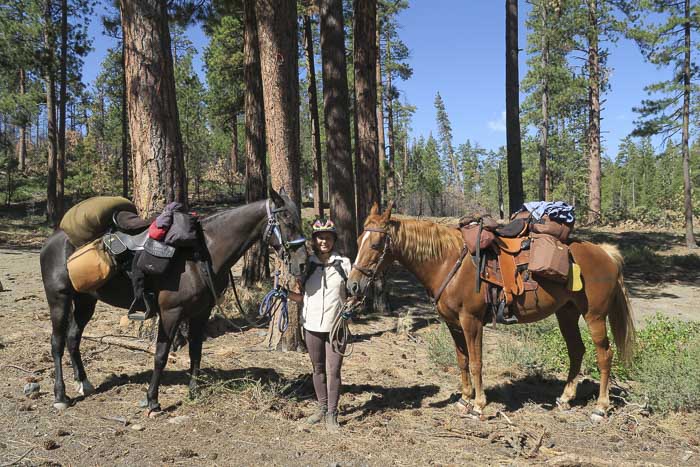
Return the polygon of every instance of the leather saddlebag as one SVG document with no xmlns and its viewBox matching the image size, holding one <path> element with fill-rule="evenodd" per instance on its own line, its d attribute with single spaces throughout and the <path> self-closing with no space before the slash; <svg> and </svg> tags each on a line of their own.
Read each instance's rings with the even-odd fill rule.
<svg viewBox="0 0 700 467">
<path fill-rule="evenodd" d="M 569 254 L 569 248 L 551 235 L 543 234 L 532 234 L 531 238 L 529 271 L 537 276 L 559 282 L 566 283 L 568 278 L 570 265 Z"/>
<path fill-rule="evenodd" d="M 489 230 L 482 229 L 480 237 L 479 236 L 479 224 L 475 225 L 470 225 L 461 228 L 463 239 L 466 244 L 468 249 L 471 254 L 475 254 L 478 240 L 480 250 L 484 250 L 491 245 L 495 238 L 495 235 Z"/>
<path fill-rule="evenodd" d="M 70 280 L 74 288 L 78 292 L 88 292 L 95 291 L 107 282 L 110 278 L 114 269 L 114 264 L 111 257 L 105 249 L 102 239 L 100 238 L 85 245 L 74 252 L 67 260 L 67 267 Z"/>
<path fill-rule="evenodd" d="M 566 243 L 573 229 L 574 223 L 561 223 L 551 219 L 546 215 L 540 220 L 532 223 L 530 228 L 532 232 L 539 234 L 547 234 L 557 238 L 562 242 Z"/>
</svg>

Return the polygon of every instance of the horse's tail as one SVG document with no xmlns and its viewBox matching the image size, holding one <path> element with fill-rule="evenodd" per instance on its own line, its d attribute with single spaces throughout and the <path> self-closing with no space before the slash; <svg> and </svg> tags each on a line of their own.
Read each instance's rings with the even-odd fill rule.
<svg viewBox="0 0 700 467">
<path fill-rule="evenodd" d="M 626 288 L 624 284 L 622 269 L 624 262 L 623 258 L 618 248 L 609 244 L 600 244 L 601 248 L 607 253 L 616 265 L 618 269 L 617 282 L 611 308 L 608 314 L 610 324 L 617 349 L 620 357 L 623 362 L 629 362 L 633 353 L 636 336 L 632 310 Z"/>
</svg>

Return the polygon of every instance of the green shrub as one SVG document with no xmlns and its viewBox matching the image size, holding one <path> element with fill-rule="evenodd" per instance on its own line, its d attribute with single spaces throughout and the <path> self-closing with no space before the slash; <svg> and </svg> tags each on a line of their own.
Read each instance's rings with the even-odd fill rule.
<svg viewBox="0 0 700 467">
<path fill-rule="evenodd" d="M 632 396 L 636 400 L 647 398 L 652 406 L 659 411 L 700 409 L 700 352 L 700 323 L 677 321 L 659 314 L 647 320 L 637 335 L 637 343 L 632 363 L 623 366 L 616 358 L 613 362 L 612 374 L 621 380 L 636 382 Z M 564 373 L 568 371 L 569 362 L 565 342 L 553 317 L 539 322 L 522 326 L 508 327 L 508 331 L 513 337 L 503 348 L 504 359 L 510 364 L 525 371 L 538 373 L 547 372 Z M 582 337 L 586 350 L 581 370 L 582 374 L 599 377 L 595 351 L 587 327 L 582 327 Z"/>
<path fill-rule="evenodd" d="M 626 266 L 631 267 L 657 268 L 662 266 L 663 258 L 655 253 L 652 249 L 645 245 L 641 245 L 627 244 L 627 246 L 623 247 L 621 252 L 624 258 Z"/>
<path fill-rule="evenodd" d="M 442 368 L 456 366 L 456 358 L 454 342 L 447 326 L 443 321 L 438 328 L 430 331 L 426 337 L 428 355 L 431 362 L 438 367 Z"/>
</svg>

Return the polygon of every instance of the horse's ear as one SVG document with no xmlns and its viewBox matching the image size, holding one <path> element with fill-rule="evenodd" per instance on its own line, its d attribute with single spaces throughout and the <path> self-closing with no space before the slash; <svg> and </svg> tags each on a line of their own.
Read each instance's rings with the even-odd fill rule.
<svg viewBox="0 0 700 467">
<path fill-rule="evenodd" d="M 382 216 L 385 221 L 388 221 L 391 217 L 392 211 L 394 206 L 394 202 L 392 199 L 388 204 L 388 205 Z"/>
<path fill-rule="evenodd" d="M 377 202 L 375 201 L 372 205 L 370 212 L 370 215 L 378 215 L 379 213 L 379 206 Z"/>
<path fill-rule="evenodd" d="M 281 195 L 285 194 L 284 189 L 284 188 L 281 189 L 279 194 L 273 187 L 270 187 L 269 193 L 271 198 L 277 207 L 281 207 L 285 205 L 285 203 Z"/>
</svg>

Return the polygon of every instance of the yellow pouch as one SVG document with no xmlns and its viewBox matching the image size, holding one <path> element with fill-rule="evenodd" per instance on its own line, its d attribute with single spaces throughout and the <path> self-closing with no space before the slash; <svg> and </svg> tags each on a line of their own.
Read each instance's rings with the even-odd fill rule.
<svg viewBox="0 0 700 467">
<path fill-rule="evenodd" d="M 579 265 L 572 262 L 570 266 L 569 274 L 568 278 L 567 289 L 576 292 L 582 290 L 583 286 L 581 278 L 581 270 Z"/>
</svg>

